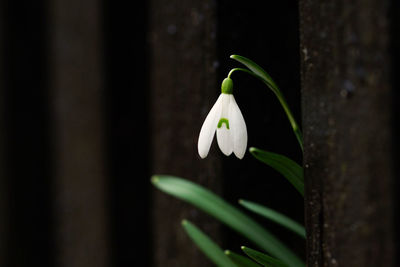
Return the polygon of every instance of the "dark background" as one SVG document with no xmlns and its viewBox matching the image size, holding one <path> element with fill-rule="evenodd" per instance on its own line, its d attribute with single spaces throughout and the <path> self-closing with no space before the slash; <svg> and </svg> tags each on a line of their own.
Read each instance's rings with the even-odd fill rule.
<svg viewBox="0 0 400 267">
<path fill-rule="evenodd" d="M 150 27 L 159 23 L 173 23 L 181 17 L 191 16 L 192 8 L 198 7 L 200 1 L 182 4 L 178 1 L 167 4 L 176 11 L 153 16 L 161 2 L 69 1 L 1 1 L 0 33 L 1 43 L 0 66 L 1 122 L 1 178 L 0 253 L 2 266 L 137 266 L 138 257 L 142 266 L 150 266 L 156 257 L 157 236 L 152 231 L 153 225 L 158 223 L 150 211 L 157 213 L 157 207 L 151 204 L 155 189 L 150 186 L 150 176 L 155 172 L 151 145 L 157 137 L 151 134 L 151 104 L 157 96 L 151 93 L 151 82 L 154 65 L 167 63 L 154 63 Z M 219 93 L 220 83 L 230 69 L 239 65 L 228 58 L 236 53 L 253 59 L 266 68 L 282 88 L 296 117 L 300 118 L 298 14 L 296 1 L 276 1 L 269 3 L 267 12 L 257 1 L 211 1 L 199 20 L 209 19 L 213 29 L 212 41 L 212 46 L 190 40 L 197 28 L 186 27 L 180 36 L 159 44 L 165 52 L 178 57 L 183 54 L 179 44 L 188 39 L 189 46 L 196 46 L 202 54 L 208 54 L 216 72 L 203 78 L 210 80 L 205 100 L 208 106 L 185 106 L 187 110 L 200 109 L 204 110 L 211 106 Z M 235 204 L 239 197 L 260 202 L 302 221 L 303 213 L 302 200 L 291 186 L 275 172 L 253 159 L 249 154 L 240 162 L 235 157 L 224 158 L 214 144 L 212 150 L 216 157 L 204 161 L 216 160 L 219 167 L 218 180 L 213 182 L 215 190 Z M 255 146 L 284 154 L 301 162 L 301 154 L 283 111 L 270 91 L 258 81 L 238 72 L 234 77 L 236 98 L 246 119 L 249 135 L 249 146 Z M 218 242 L 224 247 L 238 251 L 243 239 L 209 219 L 216 226 Z M 277 227 L 261 220 L 300 253 L 304 254 L 302 241 Z M 204 67 L 186 65 L 178 77 L 193 72 L 205 73 Z M 175 225 L 164 224 L 166 238 L 181 230 Z M 190 241 L 186 240 L 180 251 L 170 257 L 183 257 L 188 244 L 196 250 Z M 163 110 L 166 120 L 174 121 L 174 110 Z M 194 126 L 189 140 L 197 139 L 200 122 Z M 200 55 L 188 54 L 194 61 Z M 178 149 L 168 154 L 184 153 Z M 203 115 L 192 120 L 203 121 Z M 161 90 L 181 90 L 168 87 Z M 202 255 L 197 252 L 196 257 L 202 259 Z M 194 144 L 190 150 L 197 152 Z"/>
<path fill-rule="evenodd" d="M 161 0 L 120 2 L 108 0 L 88 0 L 20 1 L 2 0 L 0 9 L 0 172 L 0 266 L 162 266 L 200 266 L 211 265 L 184 234 L 179 223 L 184 218 L 188 218 L 212 236 L 223 247 L 237 252 L 244 239 L 191 207 L 159 192 L 150 185 L 150 176 L 156 172 L 182 176 L 204 185 L 233 203 L 242 198 L 262 203 L 303 222 L 303 199 L 279 174 L 254 159 L 248 154 L 240 161 L 234 157 L 224 157 L 214 142 L 209 157 L 202 161 L 197 155 L 197 139 L 201 124 L 218 95 L 221 82 L 230 69 L 240 66 L 228 57 L 233 53 L 251 58 L 267 70 L 281 88 L 300 124 L 300 53 L 299 28 L 298 1 L 290 0 L 261 2 L 257 1 L 165 1 Z M 249 135 L 248 145 L 283 154 L 301 163 L 301 152 L 282 109 L 272 93 L 263 84 L 246 74 L 237 72 L 233 75 L 235 96 L 245 118 Z M 286 231 L 262 219 L 255 217 L 299 254 L 304 256 L 304 242 Z M 392 38 L 390 53 L 398 59 L 398 38 Z M 391 36 L 396 36 L 398 19 L 393 19 Z M 393 60 L 392 71 L 398 69 L 398 60 Z M 322 76 L 326 77 L 335 70 L 327 69 Z M 399 99 L 399 92 L 394 90 L 393 100 Z M 394 116 L 392 125 L 398 125 L 398 116 Z M 397 78 L 391 73 L 394 84 L 398 87 Z M 394 102 L 393 114 L 399 114 Z M 326 50 L 326 61 L 332 56 Z M 394 10 L 391 18 L 398 18 Z"/>
</svg>

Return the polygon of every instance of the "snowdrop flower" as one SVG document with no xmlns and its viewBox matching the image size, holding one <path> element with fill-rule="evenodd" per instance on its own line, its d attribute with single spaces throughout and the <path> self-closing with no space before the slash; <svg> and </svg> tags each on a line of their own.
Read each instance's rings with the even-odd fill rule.
<svg viewBox="0 0 400 267">
<path fill-rule="evenodd" d="M 221 94 L 207 116 L 202 126 L 198 141 L 198 151 L 201 158 L 205 158 L 208 154 L 216 131 L 218 145 L 221 151 L 228 157 L 232 152 L 240 159 L 242 159 L 245 153 L 247 145 L 247 131 L 245 121 L 232 93 L 233 89 L 233 81 L 229 78 L 225 78 L 221 87 Z"/>
</svg>

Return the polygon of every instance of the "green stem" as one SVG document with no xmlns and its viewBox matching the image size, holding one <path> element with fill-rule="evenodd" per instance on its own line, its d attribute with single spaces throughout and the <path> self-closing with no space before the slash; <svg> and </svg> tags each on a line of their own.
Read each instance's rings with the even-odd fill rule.
<svg viewBox="0 0 400 267">
<path fill-rule="evenodd" d="M 231 75 L 236 71 L 240 71 L 245 72 L 254 76 L 258 78 L 264 82 L 274 93 L 278 99 L 282 106 L 288 118 L 293 130 L 295 134 L 302 151 L 303 151 L 303 138 L 302 133 L 289 107 L 285 98 L 278 87 L 275 83 L 270 83 L 260 77 L 251 71 L 248 70 L 243 68 L 233 68 L 228 74 L 228 78 L 231 78 Z"/>
<path fill-rule="evenodd" d="M 233 72 L 238 71 L 242 71 L 252 75 L 256 77 L 259 77 L 252 72 L 246 69 L 242 68 L 233 68 L 228 74 L 227 78 L 231 78 L 231 74 L 232 76 Z"/>
<path fill-rule="evenodd" d="M 286 100 L 280 90 L 279 89 L 277 90 L 273 90 L 273 91 L 277 97 L 283 108 L 286 113 L 297 139 L 302 151 L 303 151 L 303 138 L 302 133 L 290 109 L 286 101 Z"/>
</svg>

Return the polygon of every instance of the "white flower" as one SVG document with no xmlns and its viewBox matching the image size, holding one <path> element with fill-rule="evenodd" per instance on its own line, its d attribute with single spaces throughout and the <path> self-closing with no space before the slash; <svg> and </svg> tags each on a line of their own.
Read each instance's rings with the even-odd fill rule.
<svg viewBox="0 0 400 267">
<path fill-rule="evenodd" d="M 239 159 L 242 159 L 245 153 L 247 145 L 247 131 L 245 121 L 232 93 L 233 84 L 231 78 L 226 78 L 222 85 L 222 92 L 221 94 L 212 108 L 206 118 L 201 129 L 198 142 L 198 151 L 201 158 L 205 158 L 208 154 L 214 137 L 215 131 L 217 132 L 217 141 L 220 148 L 223 153 L 228 156 L 233 152 Z"/>
</svg>

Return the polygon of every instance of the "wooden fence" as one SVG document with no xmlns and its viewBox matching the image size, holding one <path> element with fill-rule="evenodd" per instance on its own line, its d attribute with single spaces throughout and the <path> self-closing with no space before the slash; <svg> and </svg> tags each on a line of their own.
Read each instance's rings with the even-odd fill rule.
<svg viewBox="0 0 400 267">
<path fill-rule="evenodd" d="M 193 207 L 157 191 L 150 183 L 150 175 L 159 173 L 182 176 L 205 186 L 235 204 L 240 197 L 265 204 L 305 223 L 308 231 L 307 252 L 303 241 L 270 223 L 260 220 L 300 255 L 307 259 L 309 266 L 356 266 L 375 265 L 396 266 L 397 181 L 399 143 L 395 139 L 399 124 L 397 102 L 400 98 L 396 73 L 399 60 L 399 4 L 393 0 L 342 1 L 331 3 L 312 0 L 268 2 L 266 6 L 259 1 L 201 1 L 157 0 L 121 3 L 109 0 L 89 0 L 19 1 L 3 0 L 0 6 L 0 266 L 212 266 L 182 231 L 180 223 L 185 217 L 197 224 L 223 247 L 238 251 L 244 239 Z M 239 54 L 251 58 L 265 68 L 281 87 L 298 121 L 302 118 L 305 141 L 304 159 L 306 180 L 305 217 L 302 199 L 293 188 L 274 171 L 258 162 L 248 153 L 242 161 L 222 156 L 214 144 L 208 158 L 202 161 L 197 154 L 197 138 L 203 120 L 219 94 L 220 83 L 230 69 L 239 66 L 229 59 L 230 54 Z M 303 158 L 285 115 L 271 92 L 259 81 L 240 73 L 235 73 L 235 95 L 246 120 L 250 145 L 286 155 L 300 162 Z"/>
</svg>

